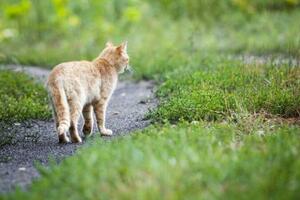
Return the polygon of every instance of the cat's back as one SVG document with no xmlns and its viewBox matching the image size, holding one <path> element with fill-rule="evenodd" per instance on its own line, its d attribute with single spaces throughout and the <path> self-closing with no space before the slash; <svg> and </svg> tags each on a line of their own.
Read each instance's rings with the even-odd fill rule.
<svg viewBox="0 0 300 200">
<path fill-rule="evenodd" d="M 94 67 L 92 62 L 88 61 L 69 61 L 71 62 L 66 62 L 56 65 L 50 73 L 48 79 L 48 84 L 52 82 L 56 82 L 57 80 L 72 79 L 78 79 L 83 77 L 81 76 L 84 76 L 94 72 Z"/>
</svg>

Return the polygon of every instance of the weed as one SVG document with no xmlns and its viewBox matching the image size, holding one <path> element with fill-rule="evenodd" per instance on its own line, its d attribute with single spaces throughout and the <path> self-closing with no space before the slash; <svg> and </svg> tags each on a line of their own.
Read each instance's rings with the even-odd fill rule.
<svg viewBox="0 0 300 200">
<path fill-rule="evenodd" d="M 22 121 L 28 119 L 41 119 L 50 117 L 50 111 L 48 105 L 47 93 L 43 86 L 35 82 L 33 79 L 22 73 L 2 70 L 0 73 L 0 110 L 0 121 Z"/>
</svg>

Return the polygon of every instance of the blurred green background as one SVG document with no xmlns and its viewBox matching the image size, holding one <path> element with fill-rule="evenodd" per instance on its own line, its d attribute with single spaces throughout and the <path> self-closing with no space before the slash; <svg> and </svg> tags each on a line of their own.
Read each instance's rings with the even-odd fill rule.
<svg viewBox="0 0 300 200">
<path fill-rule="evenodd" d="M 159 58 L 161 54 L 166 57 L 179 56 L 185 56 L 195 52 L 205 53 L 209 52 L 262 54 L 277 53 L 299 57 L 300 53 L 300 23 L 299 0 L 166 0 L 80 0 L 76 1 L 66 0 L 1 0 L 0 21 L 0 63 L 16 63 L 47 66 L 52 66 L 60 62 L 68 60 L 91 59 L 96 57 L 108 40 L 118 43 L 124 40 L 128 40 L 131 54 L 139 75 L 147 78 L 158 70 L 147 71 L 148 63 L 153 62 L 151 58 Z"/>
</svg>

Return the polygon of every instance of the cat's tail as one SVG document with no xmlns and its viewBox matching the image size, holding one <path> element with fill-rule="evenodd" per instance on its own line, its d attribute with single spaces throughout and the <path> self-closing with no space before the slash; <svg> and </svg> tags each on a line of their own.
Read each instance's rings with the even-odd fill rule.
<svg viewBox="0 0 300 200">
<path fill-rule="evenodd" d="M 59 84 L 55 83 L 57 84 L 53 84 L 49 85 L 48 83 L 48 89 L 51 94 L 51 98 L 55 115 L 54 117 L 55 117 L 58 135 L 64 135 L 68 130 L 70 126 L 70 113 L 66 95 L 64 88 Z"/>
</svg>

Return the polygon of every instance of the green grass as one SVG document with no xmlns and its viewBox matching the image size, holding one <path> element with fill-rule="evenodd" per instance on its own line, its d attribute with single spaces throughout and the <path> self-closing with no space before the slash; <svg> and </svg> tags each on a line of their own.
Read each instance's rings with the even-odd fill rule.
<svg viewBox="0 0 300 200">
<path fill-rule="evenodd" d="M 180 123 L 175 126 L 171 125 L 152 127 L 128 137 L 119 138 L 109 141 L 96 139 L 89 147 L 81 148 L 76 156 L 66 159 L 59 165 L 54 164 L 48 169 L 42 168 L 42 178 L 34 183 L 28 192 L 18 191 L 6 197 L 8 199 L 254 199 L 299 199 L 300 183 L 300 160 L 299 127 L 273 127 L 272 130 L 262 127 L 252 130 L 251 134 L 246 134 L 233 125 L 223 124 L 215 124 L 211 125 L 206 123 L 194 124 Z"/>
<path fill-rule="evenodd" d="M 298 125 L 280 125 L 262 115 L 255 115 L 255 113 L 266 113 L 271 117 L 299 117 L 299 68 L 287 65 L 253 64 L 246 65 L 241 62 L 211 53 L 199 56 L 197 51 L 188 56 L 169 57 L 166 69 L 156 69 L 164 71 L 156 80 L 162 82 L 156 93 L 161 101 L 158 107 L 150 116 L 159 123 L 126 137 L 118 138 L 109 141 L 98 138 L 91 141 L 84 147 L 77 152 L 75 156 L 68 158 L 59 165 L 53 163 L 49 168 L 39 167 L 42 177 L 34 183 L 27 192 L 17 190 L 3 197 L 5 199 L 59 199 L 63 198 L 82 199 L 131 199 L 135 198 L 142 199 L 253 199 L 299 199 L 300 184 L 299 139 L 300 129 Z M 168 121 L 176 124 L 171 125 Z"/>
<path fill-rule="evenodd" d="M 42 177 L 33 184 L 27 192 L 17 190 L 3 198 L 11 199 L 126 199 L 299 199 L 300 184 L 299 139 L 300 126 L 285 124 L 285 118 L 299 119 L 300 111 L 300 73 L 299 66 L 263 64 L 246 64 L 233 59 L 243 54 L 274 56 L 279 55 L 285 57 L 299 59 L 300 51 L 299 0 L 233 0 L 220 0 L 132 1 L 89 1 L 85 4 L 75 1 L 35 1 L 24 0 L 14 5 L 9 1 L 4 1 L 0 17 L 0 62 L 39 65 L 51 67 L 60 62 L 71 60 L 92 59 L 98 55 L 107 40 L 118 42 L 128 39 L 131 64 L 135 71 L 133 78 L 137 80 L 146 79 L 155 80 L 158 86 L 156 94 L 160 101 L 159 107 L 152 111 L 149 116 L 156 123 L 152 126 L 129 136 L 108 141 L 97 138 L 78 151 L 76 155 L 65 160 L 59 165 L 53 164 L 48 168 L 39 167 Z M 0 73 L 0 104 L 0 120 L 19 120 L 50 117 L 45 90 L 25 75 L 5 71 Z M 273 121 L 281 121 L 281 125 Z"/>
<path fill-rule="evenodd" d="M 228 118 L 239 113 L 264 113 L 284 117 L 299 117 L 300 113 L 300 71 L 299 67 L 293 67 L 286 65 L 277 66 L 269 64 L 254 65 L 256 64 L 246 65 L 240 62 L 212 57 L 213 58 L 197 59 L 195 63 L 191 62 L 183 67 L 167 76 L 165 81 L 158 89 L 157 94 L 161 100 L 160 106 L 151 114 L 153 119 L 161 122 L 165 120 L 175 122 L 181 119 L 190 121 L 197 120 L 220 120 Z"/>
<path fill-rule="evenodd" d="M 51 115 L 48 103 L 47 93 L 43 86 L 35 81 L 33 79 L 22 73 L 2 70 L 0 72 L 0 121 L 13 122 L 18 122 L 30 119 L 48 119 Z"/>
</svg>

